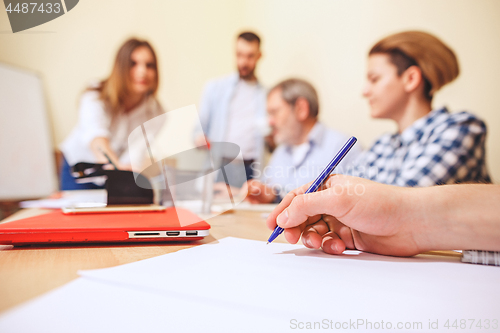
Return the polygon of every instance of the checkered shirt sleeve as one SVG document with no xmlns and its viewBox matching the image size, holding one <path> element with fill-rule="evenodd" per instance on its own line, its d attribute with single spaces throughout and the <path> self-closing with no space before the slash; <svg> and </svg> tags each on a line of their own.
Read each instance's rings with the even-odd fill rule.
<svg viewBox="0 0 500 333">
<path fill-rule="evenodd" d="M 395 185 L 404 186 L 414 186 L 423 187 L 442 184 L 450 184 L 464 182 L 490 182 L 485 165 L 484 157 L 485 153 L 484 148 L 486 133 L 486 126 L 482 121 L 467 113 L 461 113 L 449 118 L 429 133 L 423 133 L 422 141 L 427 142 L 418 149 L 409 149 L 404 165 L 406 165 L 401 171 Z"/>
<path fill-rule="evenodd" d="M 470 113 L 464 112 L 451 114 L 444 108 L 432 112 L 425 118 L 419 120 L 401 134 L 387 134 L 380 137 L 371 148 L 358 158 L 349 174 L 373 180 L 382 183 L 400 186 L 420 187 L 467 182 L 475 182 L 490 183 L 491 179 L 488 174 L 485 161 L 485 149 L 486 127 L 482 121 Z"/>
</svg>

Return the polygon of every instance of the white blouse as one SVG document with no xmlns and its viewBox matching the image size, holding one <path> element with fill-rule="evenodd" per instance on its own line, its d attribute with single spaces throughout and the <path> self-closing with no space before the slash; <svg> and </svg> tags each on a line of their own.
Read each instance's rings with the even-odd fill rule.
<svg viewBox="0 0 500 333">
<path fill-rule="evenodd" d="M 98 137 L 105 137 L 109 139 L 111 149 L 116 153 L 119 158 L 120 163 L 127 165 L 131 164 L 136 165 L 140 164 L 146 156 L 146 152 L 142 151 L 144 146 L 143 142 L 129 142 L 129 135 L 134 129 L 149 120 L 164 113 L 163 109 L 155 97 L 149 96 L 135 108 L 126 113 L 120 113 L 112 119 L 106 109 L 104 102 L 99 99 L 99 92 L 95 91 L 87 91 L 82 95 L 79 108 L 79 117 L 77 125 L 59 147 L 70 166 L 80 162 L 85 162 L 96 163 L 97 160 L 90 147 L 92 140 Z M 154 128 L 148 128 L 148 135 L 156 135 L 162 126 L 162 122 L 154 122 Z"/>
</svg>

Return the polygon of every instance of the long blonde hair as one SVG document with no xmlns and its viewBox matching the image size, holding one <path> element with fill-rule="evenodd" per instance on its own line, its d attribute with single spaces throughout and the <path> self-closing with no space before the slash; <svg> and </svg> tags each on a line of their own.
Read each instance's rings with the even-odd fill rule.
<svg viewBox="0 0 500 333">
<path fill-rule="evenodd" d="M 145 47 L 149 49 L 153 57 L 154 63 L 154 69 L 156 73 L 152 88 L 148 93 L 149 94 L 154 96 L 158 88 L 159 80 L 157 57 L 154 50 L 149 42 L 135 38 L 130 38 L 121 46 L 117 53 L 112 71 L 109 77 L 101 82 L 97 88 L 91 88 L 88 90 L 95 90 L 99 92 L 99 98 L 105 103 L 107 111 L 110 112 L 111 116 L 113 117 L 123 110 L 123 105 L 127 96 L 131 90 L 130 70 L 132 66 L 131 56 L 134 50 L 140 47 Z"/>
</svg>

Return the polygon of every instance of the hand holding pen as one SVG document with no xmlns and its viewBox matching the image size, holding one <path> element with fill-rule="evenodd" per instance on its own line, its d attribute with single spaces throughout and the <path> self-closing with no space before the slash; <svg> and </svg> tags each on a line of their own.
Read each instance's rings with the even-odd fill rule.
<svg viewBox="0 0 500 333">
<path fill-rule="evenodd" d="M 318 189 L 333 171 L 347 154 L 357 141 L 356 137 L 351 137 L 340 150 L 322 172 L 310 186 L 305 193 L 306 194 L 318 191 Z M 269 238 L 268 243 L 270 243 L 280 235 L 284 230 L 284 229 L 277 225 L 273 232 Z"/>
</svg>

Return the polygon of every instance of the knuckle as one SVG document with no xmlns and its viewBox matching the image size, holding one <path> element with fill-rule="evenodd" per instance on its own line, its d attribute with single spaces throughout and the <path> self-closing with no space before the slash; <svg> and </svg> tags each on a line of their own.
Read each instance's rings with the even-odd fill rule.
<svg viewBox="0 0 500 333">
<path fill-rule="evenodd" d="M 293 201 L 293 199 L 296 195 L 295 193 L 291 192 L 290 192 L 286 194 L 284 198 L 285 199 L 289 199 L 287 200 Z"/>
<path fill-rule="evenodd" d="M 299 211 L 303 209 L 303 196 L 295 196 L 292 200 L 290 207 L 294 210 L 297 211 Z"/>
<path fill-rule="evenodd" d="M 341 228 L 340 226 L 339 232 L 338 230 L 339 236 L 343 239 L 350 239 L 351 237 L 351 233 L 350 228 L 346 227 L 347 226 L 342 226 Z"/>
</svg>

